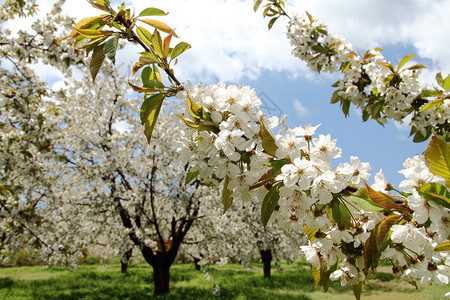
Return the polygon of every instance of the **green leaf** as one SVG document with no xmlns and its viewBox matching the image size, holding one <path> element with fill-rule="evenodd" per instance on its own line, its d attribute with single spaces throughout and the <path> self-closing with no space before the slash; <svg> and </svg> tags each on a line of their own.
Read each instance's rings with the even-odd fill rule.
<svg viewBox="0 0 450 300">
<path fill-rule="evenodd" d="M 105 51 L 106 56 L 111 60 L 114 65 L 115 63 L 115 59 L 116 51 L 118 43 L 119 35 L 117 34 L 115 34 L 113 38 L 108 39 L 105 43 L 104 49 Z"/>
<path fill-rule="evenodd" d="M 311 48 L 313 51 L 321 53 L 324 52 L 325 48 L 319 45 L 313 45 Z"/>
<path fill-rule="evenodd" d="M 425 135 L 422 134 L 421 131 L 417 131 L 414 136 L 413 141 L 415 143 L 420 143 L 426 141 L 431 136 L 432 132 L 432 126 L 428 127 Z"/>
<path fill-rule="evenodd" d="M 368 121 L 371 115 L 370 114 L 367 110 L 363 110 L 362 113 L 362 118 L 363 122 L 364 122 Z"/>
<path fill-rule="evenodd" d="M 331 203 L 331 207 L 332 215 L 333 218 L 339 226 L 345 226 L 343 227 L 348 228 L 352 227 L 352 220 L 351 222 L 352 217 L 349 211 L 345 205 L 339 201 L 336 200 Z"/>
<path fill-rule="evenodd" d="M 450 251 L 450 242 L 446 242 L 446 243 L 441 244 L 434 248 L 433 250 L 436 251 Z"/>
<path fill-rule="evenodd" d="M 283 186 L 283 181 L 278 183 L 272 186 L 264 198 L 261 210 L 261 220 L 264 227 L 266 227 L 271 216 L 274 210 L 278 204 L 278 201 L 280 197 L 279 192 L 279 188 Z"/>
<path fill-rule="evenodd" d="M 426 148 L 424 153 L 427 166 L 431 173 L 438 176 L 442 176 L 446 181 L 446 186 L 450 187 L 450 145 L 435 134 L 431 139 Z"/>
<path fill-rule="evenodd" d="M 260 130 L 259 134 L 262 140 L 262 146 L 266 153 L 274 157 L 278 148 L 278 147 L 275 142 L 275 140 L 268 130 L 265 128 L 263 120 L 261 118 L 260 125 Z"/>
<path fill-rule="evenodd" d="M 444 208 L 450 209 L 450 193 L 446 187 L 438 183 L 429 183 L 425 185 L 420 187 L 416 188 L 419 193 L 425 200 L 434 202 L 441 206 L 446 207 Z"/>
<path fill-rule="evenodd" d="M 338 94 L 342 91 L 340 90 L 335 90 L 333 93 L 332 97 L 330 101 L 333 105 L 334 104 L 340 101 L 341 100 L 341 96 Z"/>
<path fill-rule="evenodd" d="M 136 31 L 140 39 L 148 46 L 150 46 L 151 45 L 152 35 L 148 30 L 142 27 L 137 27 Z"/>
<path fill-rule="evenodd" d="M 345 198 L 353 203 L 354 203 L 360 207 L 365 211 L 370 212 L 375 212 L 384 210 L 384 208 L 376 204 L 376 203 L 369 199 L 369 200 L 364 199 L 364 198 L 352 196 L 349 196 Z"/>
<path fill-rule="evenodd" d="M 183 42 L 181 42 L 177 44 L 173 49 L 170 56 L 172 60 L 173 59 L 177 57 L 187 50 L 191 48 L 191 46 L 187 43 Z"/>
<path fill-rule="evenodd" d="M 168 14 L 162 10 L 157 8 L 149 7 L 140 12 L 139 16 L 164 16 Z"/>
<path fill-rule="evenodd" d="M 152 135 L 153 130 L 157 120 L 165 95 L 163 94 L 155 94 L 145 99 L 145 100 L 141 107 L 140 114 L 141 123 L 144 125 L 144 132 L 146 136 L 149 144 L 150 143 Z"/>
<path fill-rule="evenodd" d="M 200 172 L 199 170 L 195 171 L 192 171 L 191 168 L 188 171 L 188 172 L 186 176 L 185 183 L 186 185 L 193 181 L 199 174 Z"/>
<path fill-rule="evenodd" d="M 351 67 L 352 63 L 351 61 L 346 61 L 342 63 L 340 67 L 341 72 L 344 73 Z"/>
<path fill-rule="evenodd" d="M 413 56 L 414 58 L 415 54 L 412 54 L 405 56 L 400 62 L 397 67 L 397 73 Z"/>
<path fill-rule="evenodd" d="M 347 117 L 349 116 L 349 113 L 351 101 L 347 99 L 346 99 L 341 103 L 342 105 L 342 110 L 346 118 Z"/>
<path fill-rule="evenodd" d="M 103 44 L 96 47 L 93 52 L 90 64 L 90 71 L 93 82 L 94 81 L 103 63 L 105 58 L 104 46 Z"/>
<path fill-rule="evenodd" d="M 435 97 L 439 95 L 439 92 L 435 90 L 423 90 L 418 96 L 418 98 Z"/>
<path fill-rule="evenodd" d="M 288 164 L 288 162 L 287 161 L 283 159 L 284 160 L 273 160 L 265 164 L 266 165 L 273 168 L 271 170 L 272 172 L 272 176 L 274 177 L 278 175 L 282 167 L 286 164 Z"/>
<path fill-rule="evenodd" d="M 356 300 L 360 300 L 361 298 L 361 296 L 362 290 L 364 286 L 364 282 L 361 282 L 357 284 L 352 286 L 353 292 L 356 299 Z"/>
<path fill-rule="evenodd" d="M 142 82 L 144 86 L 145 87 L 155 89 L 161 89 L 165 87 L 163 83 L 162 82 L 158 80 L 153 68 L 148 66 L 142 70 L 141 77 Z"/>
<path fill-rule="evenodd" d="M 233 200 L 232 193 L 233 192 L 229 190 L 228 187 L 230 181 L 230 177 L 227 175 L 225 178 L 222 193 L 222 200 L 224 207 L 224 213 L 227 211 L 232 204 Z"/>
</svg>

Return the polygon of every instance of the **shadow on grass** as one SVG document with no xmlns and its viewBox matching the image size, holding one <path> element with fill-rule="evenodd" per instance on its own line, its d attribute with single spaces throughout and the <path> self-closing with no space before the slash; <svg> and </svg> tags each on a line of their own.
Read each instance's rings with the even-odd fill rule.
<svg viewBox="0 0 450 300">
<path fill-rule="evenodd" d="M 264 278 L 260 269 L 256 268 L 251 271 L 247 271 L 241 266 L 224 268 L 213 266 L 209 267 L 209 272 L 213 279 L 211 283 L 207 281 L 203 273 L 194 270 L 193 265 L 175 265 L 171 270 L 170 294 L 157 297 L 153 296 L 153 277 L 151 267 L 142 265 L 129 267 L 129 274 L 125 275 L 120 273 L 120 267 L 85 266 L 73 272 L 59 273 L 60 269 L 50 269 L 45 272 L 54 272 L 59 274 L 49 279 L 41 280 L 14 280 L 10 278 L 0 278 L 0 299 L 22 300 L 27 299 L 49 300 L 96 299 L 178 299 L 182 300 L 197 299 L 288 299 L 311 300 L 311 296 L 307 295 L 314 292 L 314 282 L 308 265 L 298 264 L 295 268 L 279 271 L 273 270 L 271 278 Z M 342 288 L 337 281 L 331 285 L 329 293 L 338 294 L 351 292 L 351 288 Z M 387 282 L 395 278 L 390 274 L 379 275 L 378 281 Z M 220 295 L 214 296 L 212 292 L 215 284 L 220 285 Z M 372 290 L 379 288 L 376 284 L 369 283 L 365 289 Z"/>
</svg>

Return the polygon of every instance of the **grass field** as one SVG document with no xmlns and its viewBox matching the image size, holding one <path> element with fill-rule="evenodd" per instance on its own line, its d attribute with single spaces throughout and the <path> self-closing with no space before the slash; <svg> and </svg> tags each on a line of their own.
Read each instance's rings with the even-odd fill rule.
<svg viewBox="0 0 450 300">
<path fill-rule="evenodd" d="M 209 282 L 202 271 L 195 271 L 193 264 L 185 265 L 174 265 L 171 270 L 171 292 L 167 296 L 153 297 L 152 274 L 150 267 L 146 265 L 130 265 L 128 275 L 121 275 L 119 265 L 98 266 L 80 266 L 76 271 L 68 271 L 62 267 L 46 268 L 38 267 L 28 267 L 6 268 L 0 269 L 0 299 L 14 300 L 19 299 L 40 299 L 44 300 L 63 299 L 197 299 L 283 299 L 320 300 L 354 299 L 351 289 L 341 287 L 335 282 L 327 293 L 313 289 L 313 281 L 309 267 L 305 262 L 291 265 L 282 265 L 283 271 L 273 270 L 271 278 L 262 278 L 262 265 L 254 264 L 250 270 L 239 265 L 209 266 L 209 273 L 212 278 Z M 365 287 L 361 300 L 394 300 L 438 300 L 445 299 L 445 293 L 450 291 L 450 287 L 432 286 L 422 287 L 418 290 L 407 284 L 400 284 L 389 274 L 385 273 L 379 276 Z M 220 296 L 214 296 L 212 292 L 217 283 L 220 287 Z"/>
</svg>

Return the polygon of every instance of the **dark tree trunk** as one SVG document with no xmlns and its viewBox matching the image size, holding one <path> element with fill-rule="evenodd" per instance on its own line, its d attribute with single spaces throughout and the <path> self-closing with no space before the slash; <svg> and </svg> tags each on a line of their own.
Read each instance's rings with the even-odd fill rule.
<svg viewBox="0 0 450 300">
<path fill-rule="evenodd" d="M 194 260 L 195 270 L 199 271 L 201 270 L 201 266 L 199 264 L 200 259 L 199 258 L 195 258 L 194 256 Z"/>
<path fill-rule="evenodd" d="M 171 263 L 169 263 L 165 262 L 164 257 L 160 256 L 158 256 L 154 264 L 152 265 L 153 269 L 154 293 L 156 295 L 160 295 L 164 294 L 169 293 L 170 271 L 170 269 Z"/>
<path fill-rule="evenodd" d="M 123 254 L 121 260 L 121 273 L 124 274 L 128 274 L 128 264 L 130 259 L 132 255 L 132 248 L 131 248 Z"/>
<path fill-rule="evenodd" d="M 269 249 L 265 250 L 260 250 L 260 252 L 263 264 L 264 272 L 264 278 L 267 278 L 271 276 L 271 263 L 272 259 L 273 259 L 271 250 Z"/>
</svg>

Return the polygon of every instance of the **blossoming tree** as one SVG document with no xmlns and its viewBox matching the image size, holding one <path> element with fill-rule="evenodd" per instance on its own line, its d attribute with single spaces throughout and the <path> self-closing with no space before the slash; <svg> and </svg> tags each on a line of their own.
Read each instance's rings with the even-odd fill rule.
<svg viewBox="0 0 450 300">
<path fill-rule="evenodd" d="M 64 247 L 59 247 L 60 243 L 47 240 L 42 237 L 41 233 L 54 231 L 52 218 L 47 218 L 43 208 L 53 201 L 54 197 L 51 191 L 52 180 L 52 170 L 50 161 L 54 161 L 54 146 L 53 141 L 57 136 L 57 124 L 52 121 L 58 113 L 55 103 L 46 100 L 51 98 L 52 92 L 30 66 L 34 63 L 41 62 L 54 65 L 58 69 L 65 72 L 71 72 L 66 67 L 83 57 L 82 53 L 71 47 L 67 41 L 58 41 L 57 34 L 58 26 L 69 26 L 73 23 L 68 18 L 51 16 L 45 20 L 37 21 L 32 28 L 35 34 L 23 31 L 17 32 L 17 36 L 1 26 L 0 43 L 1 60 L 0 77 L 2 89 L 0 96 L 0 128 L 2 133 L 0 140 L 0 220 L 1 227 L 0 254 L 2 261 L 10 258 L 15 252 L 28 247 L 37 248 L 46 247 L 46 254 L 61 254 Z M 33 13 L 36 9 L 35 1 L 7 1 L 0 6 L 1 24 L 15 17 Z"/>
<path fill-rule="evenodd" d="M 180 128 L 180 139 L 184 146 L 181 155 L 189 160 L 188 178 L 197 178 L 204 184 L 222 188 L 223 205 L 227 211 L 234 200 L 244 201 L 258 197 L 262 202 L 261 217 L 265 226 L 272 217 L 308 235 L 310 244 L 302 248 L 312 266 L 316 285 L 321 281 L 326 290 L 330 279 L 352 286 L 356 297 L 359 298 L 366 279 L 375 271 L 380 259 L 387 258 L 392 262 L 394 272 L 406 281 L 426 283 L 432 280 L 440 284 L 447 284 L 449 269 L 447 265 L 449 204 L 450 172 L 448 134 L 450 77 L 436 76 L 438 86 L 431 89 L 420 84 L 417 77 L 423 67 L 419 64 L 406 65 L 411 56 L 407 56 L 395 67 L 384 60 L 379 49 L 368 51 L 362 56 L 358 55 L 343 38 L 329 33 L 325 24 L 306 13 L 304 17 L 290 16 L 284 11 L 284 1 L 268 0 L 262 15 L 270 17 L 269 28 L 281 17 L 289 18 L 288 36 L 294 49 L 293 54 L 306 61 L 312 70 L 320 72 L 343 72 L 344 78 L 335 84 L 336 89 L 331 102 L 340 103 L 346 115 L 352 103 L 362 109 L 364 122 L 371 118 L 382 124 L 389 119 L 400 120 L 412 114 L 411 133 L 417 143 L 431 138 L 424 155 L 407 161 L 403 173 L 407 179 L 401 185 L 397 195 L 386 193 L 386 189 L 392 191 L 392 186 L 384 186 L 384 192 L 375 190 L 367 184 L 369 165 L 352 156 L 351 162 L 332 167 L 332 160 L 340 156 L 340 150 L 328 134 L 313 138 L 316 127 L 298 127 L 276 135 L 278 120 L 264 115 L 256 94 L 251 88 L 221 85 L 185 87 L 177 80 L 169 63 L 189 46 L 182 42 L 171 49 L 170 42 L 175 33 L 168 25 L 145 17 L 166 14 L 160 10 L 150 7 L 135 16 L 123 6 L 116 12 L 107 1 L 90 1 L 94 6 L 107 12 L 106 16 L 83 20 L 74 27 L 74 36 L 78 43 L 86 39 L 93 52 L 92 71 L 102 64 L 105 54 L 97 59 L 104 50 L 111 54 L 110 40 L 123 37 L 138 43 L 146 50 L 133 70 L 149 65 L 142 74 L 143 87 L 133 86 L 135 90 L 146 94 L 142 110 L 149 140 L 163 99 L 174 94 L 186 99 L 187 109 L 180 117 L 185 126 Z M 166 87 L 158 76 L 159 67 L 169 76 L 170 87 Z M 153 34 L 135 24 L 140 21 L 154 27 Z M 376 186 L 381 186 L 384 181 L 382 174 L 378 174 Z M 254 6 L 255 11 L 261 6 L 263 0 L 256 0 Z M 167 38 L 161 39 L 160 31 L 168 33 Z M 106 26 L 116 30 L 102 30 Z"/>
</svg>

